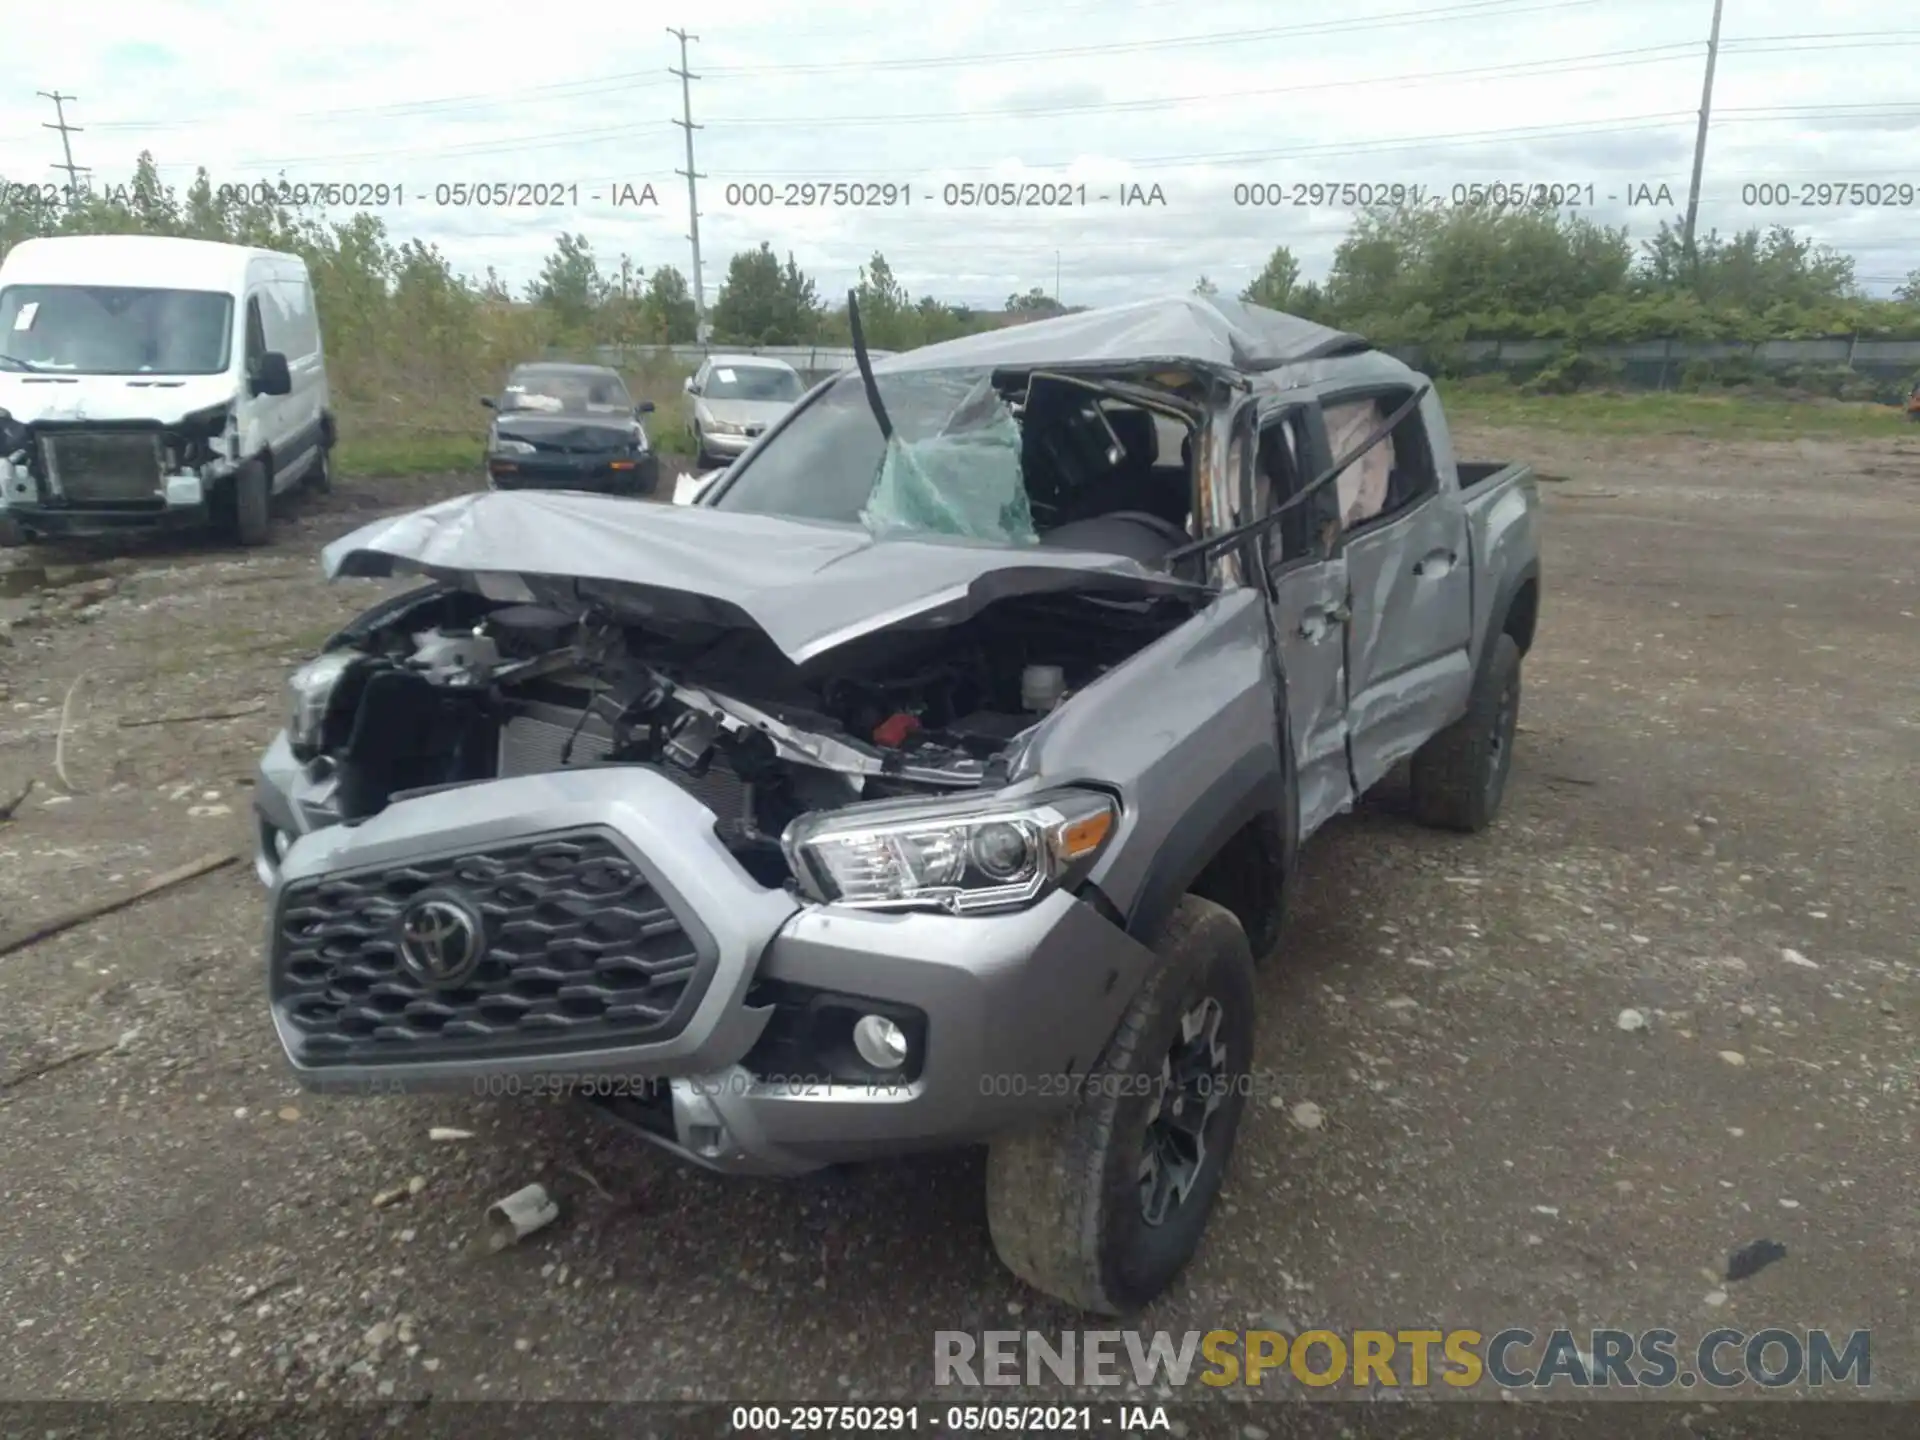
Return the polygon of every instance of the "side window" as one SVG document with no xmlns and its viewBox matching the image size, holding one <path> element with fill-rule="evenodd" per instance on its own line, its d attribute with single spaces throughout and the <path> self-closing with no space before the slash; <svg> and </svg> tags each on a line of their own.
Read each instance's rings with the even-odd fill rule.
<svg viewBox="0 0 1920 1440">
<path fill-rule="evenodd" d="M 245 360 L 248 366 L 252 367 L 268 349 L 262 315 L 260 292 L 256 292 L 247 299 L 246 317 Z"/>
<path fill-rule="evenodd" d="M 285 320 L 284 350 L 290 360 L 304 359 L 318 350 L 317 333 L 309 295 L 305 287 L 297 281 L 278 281 L 275 289 Z"/>
<path fill-rule="evenodd" d="M 1336 482 L 1340 524 L 1347 532 L 1400 515 L 1434 493 L 1437 487 L 1436 470 L 1419 411 L 1415 410 L 1400 423 L 1389 439 L 1371 449 L 1341 473 Z M 1325 412 L 1330 447 L 1334 455 L 1342 455 L 1373 433 L 1407 400 L 1409 391 L 1399 391 L 1327 405 Z"/>
<path fill-rule="evenodd" d="M 1255 505 L 1267 514 L 1296 497 L 1312 477 L 1307 471 L 1309 467 L 1304 411 L 1296 407 L 1264 417 L 1258 439 L 1255 470 Z M 1323 487 L 1315 496 L 1290 508 L 1281 519 L 1268 545 L 1271 558 L 1281 563 L 1296 561 L 1327 549 L 1326 521 L 1335 513 L 1330 487 Z"/>
</svg>

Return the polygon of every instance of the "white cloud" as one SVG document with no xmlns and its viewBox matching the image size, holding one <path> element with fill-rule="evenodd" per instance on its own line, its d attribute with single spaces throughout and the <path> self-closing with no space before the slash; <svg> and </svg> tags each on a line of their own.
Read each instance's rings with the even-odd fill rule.
<svg viewBox="0 0 1920 1440">
<path fill-rule="evenodd" d="M 123 180 L 143 147 L 182 186 L 202 164 L 219 180 L 382 181 L 405 187 L 405 202 L 381 212 L 393 234 L 434 240 L 464 269 L 528 279 L 560 230 L 585 233 L 601 256 L 688 267 L 685 161 L 672 22 L 700 35 L 690 49 L 707 291 L 713 295 L 732 252 L 769 240 L 835 294 L 878 249 L 912 291 L 982 304 L 1056 279 L 1069 302 L 1099 303 L 1150 288 L 1184 290 L 1204 271 L 1225 289 L 1253 276 L 1274 243 L 1291 244 L 1309 276 L 1323 273 L 1349 214 L 1326 206 L 1235 207 L 1232 187 L 1242 181 L 1410 183 L 1444 196 L 1455 184 L 1495 181 L 1592 187 L 1594 217 L 1645 236 L 1685 202 L 1710 5 L 1642 0 L 1368 0 L 1365 12 L 1328 19 L 1245 0 L 1182 8 L 1146 0 L 797 7 L 760 0 L 707 0 L 682 14 L 610 0 L 514 10 L 423 0 L 405 6 L 361 0 L 282 12 L 223 0 L 154 0 L 124 7 L 23 7 L 9 18 L 8 48 L 32 73 L 0 97 L 0 174 L 15 182 L 60 179 L 53 109 L 34 89 L 68 92 L 75 157 L 99 182 Z M 1903 204 L 1799 204 L 1801 187 L 1825 182 L 1908 183 L 1920 119 L 1911 84 L 1917 42 L 1863 0 L 1746 0 L 1725 21 L 1701 228 L 1785 222 L 1853 251 L 1862 277 L 1891 280 L 1920 264 L 1920 195 Z M 1089 197 L 1159 184 L 1166 206 L 1122 208 L 1115 200 L 1044 208 L 947 205 L 946 184 L 1020 178 L 1085 184 Z M 756 206 L 738 186 L 848 181 L 910 185 L 906 207 Z M 562 199 L 547 206 L 454 208 L 447 187 L 486 180 L 546 186 Z M 616 209 L 609 198 L 617 181 L 652 187 L 656 208 Z M 1784 205 L 1742 204 L 1749 185 L 1779 181 L 1790 187 Z M 1667 186 L 1675 206 L 1629 206 L 1637 185 Z M 1759 46 L 1752 38 L 1812 32 L 1856 37 Z M 911 65 L 902 62 L 964 55 L 966 63 Z"/>
</svg>

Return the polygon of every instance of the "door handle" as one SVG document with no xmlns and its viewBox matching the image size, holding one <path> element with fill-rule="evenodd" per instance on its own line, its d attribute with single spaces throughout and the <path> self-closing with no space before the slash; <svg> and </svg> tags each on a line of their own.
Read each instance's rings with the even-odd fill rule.
<svg viewBox="0 0 1920 1440">
<path fill-rule="evenodd" d="M 1431 573 L 1444 575 L 1457 563 L 1458 555 L 1456 551 L 1448 550 L 1437 550 L 1428 554 L 1413 565 L 1412 572 L 1417 578 Z"/>
<path fill-rule="evenodd" d="M 1311 641 L 1318 641 L 1333 632 L 1333 628 L 1344 623 L 1352 616 L 1349 607 L 1343 603 L 1336 603 L 1330 606 L 1313 606 L 1303 613 L 1298 631 L 1302 637 Z"/>
</svg>

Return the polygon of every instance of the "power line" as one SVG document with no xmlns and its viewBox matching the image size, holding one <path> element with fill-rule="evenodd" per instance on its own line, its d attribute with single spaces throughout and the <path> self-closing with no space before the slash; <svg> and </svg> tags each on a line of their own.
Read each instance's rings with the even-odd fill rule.
<svg viewBox="0 0 1920 1440">
<path fill-rule="evenodd" d="M 690 74 L 687 65 L 687 45 L 690 39 L 697 42 L 698 36 L 690 36 L 683 30 L 668 27 L 667 33 L 677 37 L 680 47 L 680 67 L 668 71 L 680 78 L 683 97 L 683 118 L 673 122 L 684 129 L 686 146 L 686 169 L 678 172 L 687 178 L 689 201 L 689 239 L 691 244 L 697 339 L 703 343 L 710 338 L 704 298 L 704 283 L 699 240 L 699 216 L 696 182 L 700 177 L 696 169 L 693 133 L 697 127 L 691 119 L 690 80 L 700 77 Z"/>
<path fill-rule="evenodd" d="M 320 121 L 348 118 L 388 119 L 425 118 L 468 110 L 493 110 L 503 106 L 592 98 L 607 94 L 662 87 L 672 83 L 649 71 L 618 72 L 568 82 L 491 92 L 481 92 L 362 107 L 346 107 L 276 116 L 281 120 Z M 95 130 L 150 133 L 184 130 L 231 120 L 231 116 L 206 115 L 196 118 L 143 121 L 95 122 Z"/>
<path fill-rule="evenodd" d="M 74 96 L 65 95 L 57 92 L 36 92 L 40 98 L 48 98 L 54 103 L 58 123 L 49 125 L 43 122 L 43 128 L 59 130 L 65 162 L 52 167 L 64 169 L 68 175 L 67 195 L 70 202 L 80 193 L 79 174 L 83 172 L 90 173 L 89 167 L 78 167 L 74 164 L 69 136 L 73 133 L 82 133 L 83 127 L 69 126 L 65 120 L 63 106 L 65 101 L 78 99 Z"/>
<path fill-rule="evenodd" d="M 1502 79 L 1637 66 L 1689 59 L 1698 48 L 1697 42 L 1682 43 L 1452 70 L 1406 73 L 1240 90 L 1145 98 L 1139 100 L 1018 108 L 853 116 L 716 117 L 706 123 L 711 126 L 747 127 L 762 126 L 894 125 L 943 122 L 961 119 L 1033 118 L 1076 114 L 1141 111 L 1193 103 L 1207 103 L 1385 84 L 1406 84 L 1457 79 Z"/>
<path fill-rule="evenodd" d="M 711 120 L 696 128 L 725 124 L 735 128 L 761 124 L 903 124 L 941 122 L 954 119 L 1029 118 L 1038 115 L 1107 112 L 1322 90 L 1445 80 L 1455 78 L 1524 78 L 1537 73 L 1571 73 L 1585 69 L 1606 69 L 1629 65 L 1664 63 L 1687 58 L 1698 42 L 1672 44 L 1448 71 L 1415 72 L 1229 92 L 1150 98 L 1144 100 L 1048 107 L 1024 111 L 961 111 L 863 117 L 794 117 L 765 121 L 751 119 Z M 275 167 L 414 158 L 494 155 L 647 133 L 649 126 L 631 125 L 590 130 L 578 129 L 545 133 L 499 144 L 483 141 L 412 151 L 380 150 L 279 158 L 241 157 L 232 167 Z M 185 165 L 160 168 L 186 169 Z"/>
<path fill-rule="evenodd" d="M 1063 57 L 1129 53 L 1247 43 L 1256 40 L 1326 33 L 1342 34 L 1459 19 L 1496 18 L 1547 11 L 1563 11 L 1601 3 L 1597 0 L 1470 0 L 1436 9 L 1388 12 L 1384 14 L 1287 26 L 1079 46 L 1048 47 L 1015 52 L 982 52 L 911 59 L 884 59 L 714 67 L 712 76 L 780 73 L 807 74 L 856 70 L 863 71 L 946 68 L 954 66 L 1040 62 L 1053 63 Z"/>
</svg>

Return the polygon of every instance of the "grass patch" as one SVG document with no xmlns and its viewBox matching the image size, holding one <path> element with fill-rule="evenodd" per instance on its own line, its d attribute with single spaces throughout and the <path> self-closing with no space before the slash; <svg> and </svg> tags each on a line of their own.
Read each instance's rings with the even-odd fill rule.
<svg viewBox="0 0 1920 1440">
<path fill-rule="evenodd" d="M 1451 420 L 1486 427 L 1528 428 L 1597 435 L 1684 436 L 1736 439 L 1851 438 L 1890 438 L 1915 432 L 1899 408 L 1869 403 L 1797 399 L 1753 393 L 1593 392 L 1558 395 L 1528 395 L 1501 382 L 1443 381 L 1439 388 Z"/>
<path fill-rule="evenodd" d="M 343 418 L 335 460 L 336 470 L 341 476 L 385 476 L 472 471 L 477 473 L 481 468 L 482 434 L 466 436 L 428 431 L 411 431 L 399 428 L 359 428 Z"/>
<path fill-rule="evenodd" d="M 480 473 L 489 416 L 475 403 L 470 421 L 449 402 L 422 401 L 416 406 L 396 405 L 391 401 L 379 411 L 342 405 L 335 470 L 342 476 L 398 476 L 460 472 Z M 686 457 L 692 455 L 682 396 L 677 391 L 665 396 L 634 386 L 635 399 L 654 398 L 658 409 L 644 421 L 654 449 L 663 456 Z"/>
</svg>

